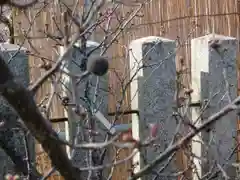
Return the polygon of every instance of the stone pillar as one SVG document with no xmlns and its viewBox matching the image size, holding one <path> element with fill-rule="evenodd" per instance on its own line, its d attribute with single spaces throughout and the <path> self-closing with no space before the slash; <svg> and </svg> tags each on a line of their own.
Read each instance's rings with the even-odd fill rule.
<svg viewBox="0 0 240 180">
<path fill-rule="evenodd" d="M 237 73 L 236 54 L 238 45 L 235 38 L 214 34 L 208 35 L 191 40 L 191 65 L 192 87 L 193 91 L 192 96 L 192 103 L 199 105 L 192 108 L 192 119 L 196 126 L 200 125 L 205 119 L 222 108 L 222 107 L 226 105 L 237 96 Z M 192 143 L 192 151 L 198 158 L 194 158 L 194 162 L 196 166 L 197 171 L 193 173 L 193 179 L 195 180 L 199 179 L 196 173 L 201 177 L 208 171 L 215 162 L 219 163 L 231 178 L 229 179 L 233 179 L 234 173 L 231 169 L 229 164 L 237 160 L 235 155 L 227 162 L 227 160 L 231 153 L 235 144 L 233 135 L 236 134 L 237 117 L 235 111 L 223 117 L 215 124 L 194 137 Z M 202 161 L 203 156 L 208 161 Z M 205 109 L 203 113 L 201 109 Z"/>
<path fill-rule="evenodd" d="M 15 150 L 17 154 L 21 156 L 26 157 L 25 141 L 23 132 L 19 126 L 17 122 L 18 116 L 17 114 L 1 96 L 0 99 L 0 120 L 6 123 L 0 129 L 0 141 L 9 143 L 8 147 L 12 149 L 15 147 L 17 147 Z M 29 74 L 28 57 L 26 54 L 26 49 L 14 44 L 4 43 L 0 43 L 0 53 L 4 58 L 10 69 L 14 75 L 16 81 L 22 85 L 27 88 L 29 84 L 30 79 Z M 2 175 L 7 172 L 14 172 L 13 163 L 9 159 L 9 158 L 5 153 L 1 151 L 0 154 L 0 160 L 1 164 L 0 169 L 0 174 Z M 29 157 L 32 163 L 34 160 L 34 141 L 32 136 L 27 138 L 29 143 L 28 142 L 29 151 L 31 156 Z"/>
<path fill-rule="evenodd" d="M 130 78 L 132 78 L 131 89 L 131 110 L 140 110 L 140 117 L 134 114 L 132 116 L 132 125 L 133 137 L 138 140 L 143 140 L 149 137 L 149 130 L 147 124 L 156 123 L 159 125 L 159 132 L 158 134 L 159 140 L 156 141 L 156 144 L 160 145 L 160 148 L 147 147 L 147 152 L 139 152 L 134 158 L 134 163 L 139 162 L 135 169 L 136 172 L 143 167 L 145 163 L 143 158 L 140 156 L 145 156 L 148 163 L 167 148 L 167 146 L 173 137 L 176 126 L 176 122 L 172 117 L 174 102 L 174 96 L 176 87 L 175 82 L 176 77 L 175 50 L 176 46 L 173 40 L 166 39 L 159 37 L 150 36 L 144 38 L 138 39 L 131 42 L 129 51 L 130 57 Z M 157 171 L 161 165 L 159 165 L 155 170 Z"/>
<path fill-rule="evenodd" d="M 76 89 L 76 97 L 77 103 L 82 105 L 86 108 L 91 102 L 91 106 L 98 110 L 100 110 L 103 115 L 107 118 L 108 108 L 108 84 L 107 73 L 106 75 L 99 77 L 92 75 L 87 78 L 80 83 L 76 84 L 76 88 L 73 88 L 73 84 L 77 82 L 73 78 L 69 78 L 69 76 L 65 75 L 63 77 L 64 86 L 66 86 L 65 90 L 67 95 L 72 92 L 73 89 Z M 68 58 L 65 62 L 67 62 L 65 67 L 65 71 L 75 75 L 79 75 L 83 72 L 80 67 L 83 59 L 83 55 L 80 50 L 78 44 L 76 44 L 72 49 L 70 54 Z M 69 119 L 69 124 L 65 126 L 69 128 L 69 137 L 68 138 L 72 140 L 76 137 L 76 133 L 81 126 L 84 126 L 84 122 L 80 117 L 76 115 L 72 108 L 68 108 L 67 115 Z M 86 161 L 85 163 L 86 158 L 83 158 L 83 154 L 88 152 L 85 150 L 78 150 L 73 154 L 75 154 L 73 158 L 74 162 L 79 166 L 86 166 Z M 99 44 L 95 42 L 87 41 L 87 52 L 89 52 L 97 47 Z M 95 120 L 96 129 L 100 131 L 105 128 L 101 122 L 97 120 Z M 90 80 L 88 86 L 89 89 L 87 90 L 89 97 L 88 99 L 85 99 L 85 95 L 86 85 L 88 80 Z M 100 48 L 97 48 L 91 55 L 90 57 L 95 56 L 100 54 Z M 82 139 L 81 139 L 83 131 L 81 129 L 78 135 L 78 142 L 80 143 Z M 98 137 L 95 137 L 96 141 L 102 141 L 104 140 Z M 69 100 L 72 102 L 72 99 Z M 97 93 L 94 92 L 97 91 Z"/>
</svg>

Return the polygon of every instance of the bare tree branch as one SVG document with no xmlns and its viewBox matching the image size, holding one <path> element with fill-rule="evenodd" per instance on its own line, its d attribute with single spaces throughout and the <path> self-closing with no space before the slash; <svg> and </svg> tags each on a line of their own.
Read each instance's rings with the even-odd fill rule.
<svg viewBox="0 0 240 180">
<path fill-rule="evenodd" d="M 25 176 L 28 176 L 29 174 L 29 179 L 31 180 L 35 180 L 41 177 L 41 175 L 35 168 L 32 164 L 29 164 L 30 166 L 31 171 L 29 173 L 27 165 L 28 163 L 20 153 L 16 151 L 16 149 L 15 144 L 12 144 L 11 141 L 13 141 L 12 137 L 12 133 L 14 133 L 10 130 L 8 129 L 6 130 L 1 130 L 0 142 L 0 146 L 6 153 L 11 159 L 15 165 L 17 170 L 22 172 Z"/>
<path fill-rule="evenodd" d="M 130 179 L 131 180 L 135 180 L 142 176 L 143 176 L 151 171 L 151 169 L 155 167 L 156 165 L 160 163 L 167 158 L 173 153 L 178 150 L 184 145 L 190 141 L 194 136 L 205 129 L 210 126 L 217 121 L 222 117 L 226 115 L 232 111 L 236 110 L 238 105 L 240 104 L 240 96 L 239 96 L 232 102 L 223 108 L 218 112 L 209 117 L 205 122 L 194 130 L 193 130 L 185 136 L 169 147 L 162 153 L 151 162 L 143 168 L 137 173 L 133 175 Z"/>
<path fill-rule="evenodd" d="M 32 93 L 16 82 L 13 75 L 4 61 L 2 57 L 0 57 L 0 70 L 1 74 L 0 79 L 0 90 L 1 94 L 17 112 L 26 125 L 30 131 L 35 137 L 42 145 L 44 149 L 48 154 L 51 159 L 53 164 L 62 175 L 68 180 L 79 180 L 81 174 L 79 169 L 73 166 L 66 153 L 64 149 L 59 142 L 57 133 L 52 129 L 51 123 L 44 118 L 39 111 L 33 99 Z"/>
</svg>

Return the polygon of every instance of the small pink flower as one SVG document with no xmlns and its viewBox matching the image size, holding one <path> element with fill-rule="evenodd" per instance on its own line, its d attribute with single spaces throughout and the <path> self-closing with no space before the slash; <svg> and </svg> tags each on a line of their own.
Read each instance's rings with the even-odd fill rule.
<svg viewBox="0 0 240 180">
<path fill-rule="evenodd" d="M 158 130 L 158 124 L 154 123 L 150 123 L 152 124 L 149 124 L 150 131 L 150 135 L 153 139 L 154 138 L 157 136 Z"/>
</svg>

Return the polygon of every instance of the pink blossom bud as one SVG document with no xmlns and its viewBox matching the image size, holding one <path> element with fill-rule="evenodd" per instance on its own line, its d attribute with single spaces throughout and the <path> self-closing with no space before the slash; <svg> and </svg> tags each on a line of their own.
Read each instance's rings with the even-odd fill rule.
<svg viewBox="0 0 240 180">
<path fill-rule="evenodd" d="M 158 124 L 154 123 L 150 123 L 152 124 L 149 124 L 150 131 L 150 135 L 153 139 L 154 138 L 157 136 L 158 130 Z"/>
</svg>

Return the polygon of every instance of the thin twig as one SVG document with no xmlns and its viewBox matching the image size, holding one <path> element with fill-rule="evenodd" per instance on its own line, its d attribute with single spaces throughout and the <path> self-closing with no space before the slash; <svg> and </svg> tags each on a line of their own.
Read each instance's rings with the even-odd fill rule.
<svg viewBox="0 0 240 180">
<path fill-rule="evenodd" d="M 134 180 L 146 174 L 154 167 L 158 164 L 160 163 L 167 158 L 173 153 L 181 148 L 181 146 L 185 144 L 191 140 L 194 136 L 203 130 L 210 126 L 217 121 L 222 117 L 226 115 L 230 112 L 236 110 L 236 106 L 240 104 L 240 96 L 239 96 L 231 103 L 227 105 L 219 111 L 211 116 L 196 129 L 197 130 L 192 131 L 168 148 L 162 153 L 158 156 L 149 164 L 144 167 L 137 173 L 130 177 L 130 180 Z"/>
</svg>

